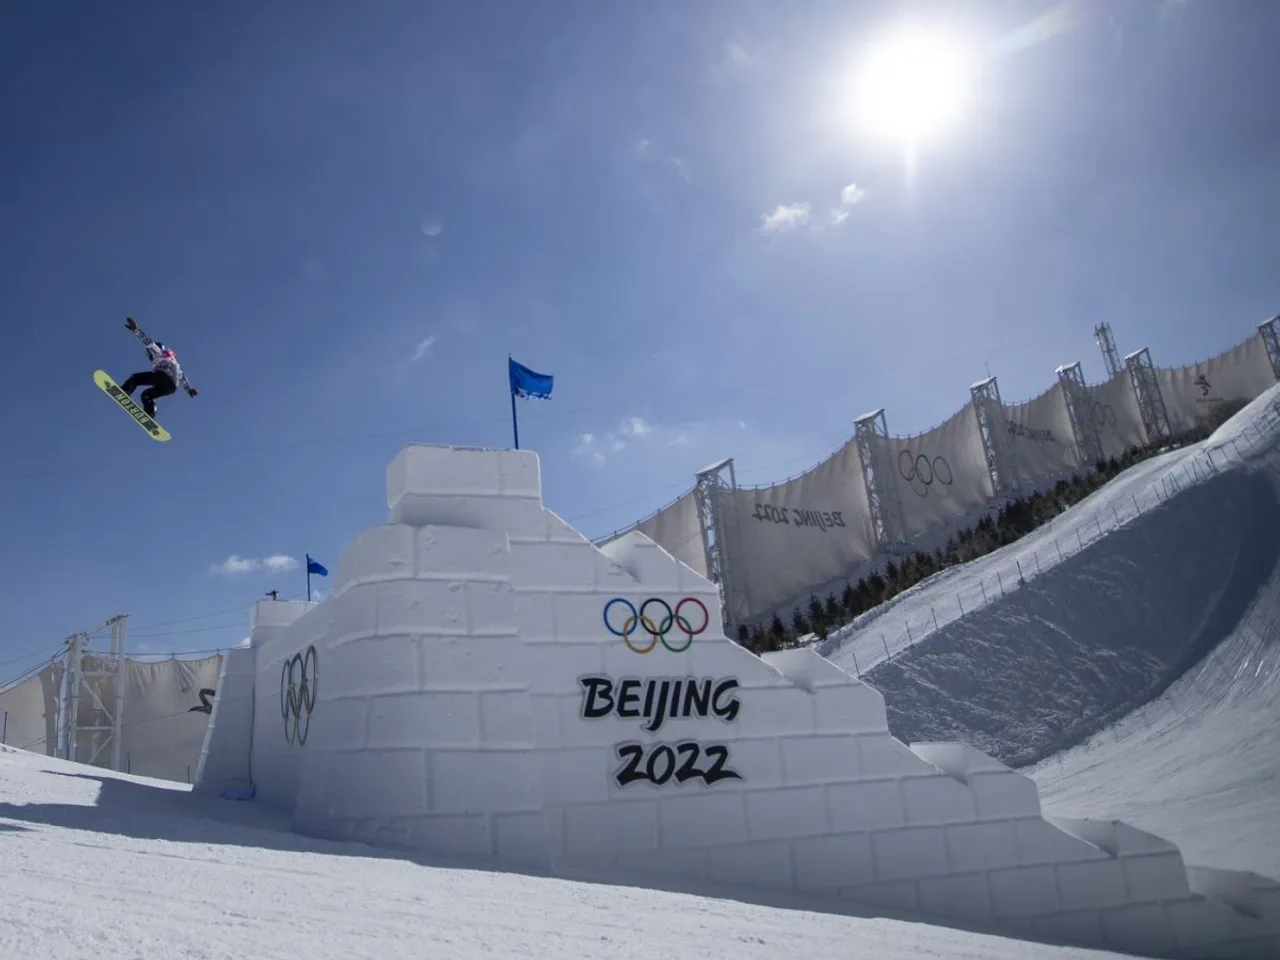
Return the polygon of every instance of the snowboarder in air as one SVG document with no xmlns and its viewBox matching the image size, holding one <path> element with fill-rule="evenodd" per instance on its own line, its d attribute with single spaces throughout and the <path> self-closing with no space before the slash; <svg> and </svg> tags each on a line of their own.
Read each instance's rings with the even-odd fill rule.
<svg viewBox="0 0 1280 960">
<path fill-rule="evenodd" d="M 140 386 L 147 386 L 140 397 L 141 405 L 148 417 L 156 417 L 155 400 L 173 394 L 180 385 L 193 399 L 199 393 L 187 380 L 180 366 L 175 352 L 162 343 L 152 340 L 136 323 L 132 318 L 126 318 L 124 326 L 141 339 L 153 369 L 132 374 L 119 388 L 130 396 Z"/>
</svg>

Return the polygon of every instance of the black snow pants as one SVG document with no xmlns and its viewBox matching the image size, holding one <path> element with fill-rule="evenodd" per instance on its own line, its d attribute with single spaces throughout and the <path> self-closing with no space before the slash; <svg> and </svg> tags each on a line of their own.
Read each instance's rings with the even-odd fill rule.
<svg viewBox="0 0 1280 960">
<path fill-rule="evenodd" d="M 155 400 L 175 393 L 177 388 L 175 381 L 165 373 L 153 370 L 133 374 L 121 385 L 121 389 L 130 396 L 140 385 L 149 387 L 140 396 L 141 405 L 148 416 L 154 417 L 156 413 Z"/>
</svg>

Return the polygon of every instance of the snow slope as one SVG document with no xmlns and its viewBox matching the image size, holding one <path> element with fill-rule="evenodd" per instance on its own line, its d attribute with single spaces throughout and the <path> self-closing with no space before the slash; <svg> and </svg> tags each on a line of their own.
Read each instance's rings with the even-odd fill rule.
<svg viewBox="0 0 1280 960">
<path fill-rule="evenodd" d="M 174 960 L 179 957 L 206 960 L 358 960 L 591 957 L 600 960 L 649 957 L 774 960 L 783 954 L 940 960 L 1054 960 L 1118 957 L 1111 953 L 1040 945 L 881 915 L 818 912 L 762 902 L 472 869 L 461 863 L 415 861 L 358 844 L 309 840 L 287 830 L 288 818 L 260 805 L 198 800 L 186 786 L 103 771 L 7 748 L 0 750 L 0 956 L 45 960 Z"/>
<path fill-rule="evenodd" d="M 855 655 L 865 678 L 885 694 L 894 734 L 909 741 L 959 738 L 1011 764 L 1045 759 L 1029 772 L 1041 787 L 1046 816 L 1115 817 L 1178 843 L 1188 861 L 1275 875 L 1280 866 L 1280 830 L 1275 817 L 1280 761 L 1277 643 L 1280 626 L 1280 386 L 1259 397 L 1204 443 L 1137 466 L 1017 545 L 921 584 L 884 613 L 829 643 L 830 657 L 851 669 Z M 993 597 L 990 603 L 908 645 L 892 630 L 896 624 L 925 623 L 957 590 L 969 596 L 983 585 Z M 1017 563 L 1028 576 L 1017 585 Z"/>
</svg>

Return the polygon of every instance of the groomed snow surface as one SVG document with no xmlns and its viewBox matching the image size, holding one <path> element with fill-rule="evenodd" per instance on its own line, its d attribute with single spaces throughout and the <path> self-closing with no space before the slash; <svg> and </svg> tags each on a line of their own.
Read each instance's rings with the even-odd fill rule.
<svg viewBox="0 0 1280 960">
<path fill-rule="evenodd" d="M 820 957 L 1045 960 L 1117 956 L 1101 952 L 1044 946 L 873 914 L 845 915 L 725 897 L 612 886 L 593 882 L 480 870 L 441 861 L 415 861 L 364 846 L 311 840 L 287 831 L 288 818 L 256 804 L 197 800 L 185 788 L 0 748 L 0 956 L 24 960 L 188 960 L 410 960 L 490 960 L 494 958 L 722 958 L 771 960 L 790 955 Z"/>
<path fill-rule="evenodd" d="M 907 740 L 962 740 L 1013 763 L 1045 757 L 1031 772 L 1042 791 L 1045 816 L 1123 820 L 1179 844 L 1187 863 L 1280 876 L 1277 660 L 1280 428 L 1271 406 L 1280 387 L 1263 396 L 1203 445 L 1143 464 L 1010 550 L 941 576 L 896 602 L 890 614 L 918 623 L 959 578 L 979 578 L 1014 557 L 1039 552 L 1039 574 L 981 609 L 876 663 L 877 632 L 867 625 L 838 640 L 829 658 L 850 670 L 854 649 L 867 680 L 885 694 L 895 735 Z M 775 958 L 790 954 L 868 958 L 1029 958 L 1116 956 L 973 932 L 878 909 L 709 886 L 660 890 L 610 885 L 606 876 L 521 874 L 301 837 L 266 805 L 192 796 L 188 788 L 3 749 L 0 758 L 0 956 L 18 958 L 163 958 L 636 957 Z M 1060 562 L 1046 561 L 1054 538 L 1074 536 L 1108 508 L 1176 471 L 1181 489 Z"/>
</svg>

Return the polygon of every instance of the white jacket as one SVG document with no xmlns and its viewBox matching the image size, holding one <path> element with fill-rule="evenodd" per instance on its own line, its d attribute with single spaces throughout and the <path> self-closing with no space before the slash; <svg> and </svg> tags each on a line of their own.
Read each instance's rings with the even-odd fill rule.
<svg viewBox="0 0 1280 960">
<path fill-rule="evenodd" d="M 190 390 L 191 386 L 182 370 L 175 352 L 161 343 L 156 343 L 138 326 L 133 331 L 143 344 L 154 371 L 161 372 L 170 377 L 176 384 L 185 390 Z"/>
</svg>

